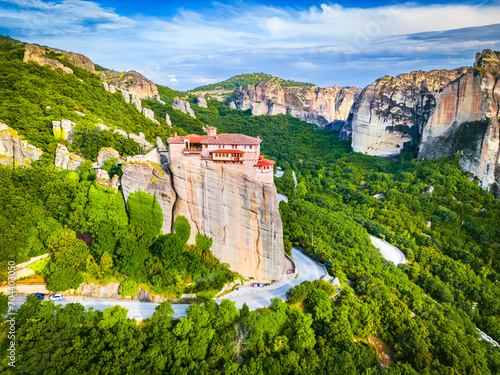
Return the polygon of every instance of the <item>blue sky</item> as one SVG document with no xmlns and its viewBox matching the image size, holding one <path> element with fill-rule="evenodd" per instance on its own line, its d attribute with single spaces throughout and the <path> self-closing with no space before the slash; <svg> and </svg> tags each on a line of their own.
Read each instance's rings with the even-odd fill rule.
<svg viewBox="0 0 500 375">
<path fill-rule="evenodd" d="M 290 79 L 311 82 L 321 86 L 341 85 L 363 87 L 379 77 L 418 70 L 450 68 L 473 64 L 475 53 L 486 48 L 500 50 L 500 1 L 417 1 L 413 2 L 385 1 L 343 1 L 331 2 L 275 0 L 270 2 L 224 1 L 157 2 L 153 1 L 18 0 L 0 0 L 0 32 L 22 40 L 85 54 L 98 64 L 121 71 L 135 69 L 154 81 L 182 91 L 204 84 L 219 81 L 240 73 L 263 72 Z"/>
</svg>

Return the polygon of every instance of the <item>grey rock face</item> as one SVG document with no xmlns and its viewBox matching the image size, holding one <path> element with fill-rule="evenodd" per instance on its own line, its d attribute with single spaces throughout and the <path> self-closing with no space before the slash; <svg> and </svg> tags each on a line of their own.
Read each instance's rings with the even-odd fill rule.
<svg viewBox="0 0 500 375">
<path fill-rule="evenodd" d="M 64 119 L 60 121 L 53 121 L 52 123 L 53 133 L 56 138 L 60 139 L 67 140 L 71 143 L 72 143 L 72 137 L 74 132 L 74 128 L 77 124 L 67 119 Z"/>
<path fill-rule="evenodd" d="M 262 82 L 256 85 L 249 85 L 240 87 L 233 92 L 230 99 L 229 107 L 233 109 L 236 108 L 243 110 L 251 109 L 254 116 L 263 115 L 289 114 L 302 120 L 322 126 L 336 120 L 341 121 L 346 120 L 351 106 L 360 90 L 356 88 L 331 87 L 327 88 L 307 87 L 282 87 L 276 83 L 268 82 Z"/>
<path fill-rule="evenodd" d="M 29 165 L 31 161 L 40 159 L 43 152 L 30 144 L 26 141 L 22 140 L 16 132 L 5 124 L 0 123 L 0 164 L 9 166 L 9 167 L 13 168 L 17 166 L 25 166 Z"/>
<path fill-rule="evenodd" d="M 120 159 L 120 157 L 119 152 L 112 148 L 101 148 L 98 155 L 97 160 L 97 165 L 102 166 L 106 160 L 113 158 Z"/>
<path fill-rule="evenodd" d="M 124 131 L 120 129 L 115 129 L 114 128 L 113 133 L 117 133 L 121 135 L 122 136 L 127 139 L 128 138 L 128 134 Z"/>
<path fill-rule="evenodd" d="M 165 117 L 165 119 L 167 123 L 171 128 L 172 124 L 169 114 L 167 113 Z"/>
<path fill-rule="evenodd" d="M 197 96 L 196 101 L 196 105 L 197 103 L 198 107 L 204 108 L 208 108 L 208 105 L 206 99 L 202 96 Z"/>
<path fill-rule="evenodd" d="M 78 168 L 85 160 L 76 154 L 69 152 L 66 146 L 58 144 L 56 151 L 54 166 L 58 167 L 62 167 L 64 169 L 77 170 Z"/>
<path fill-rule="evenodd" d="M 158 125 L 160 125 L 159 121 L 155 119 L 153 111 L 147 108 L 142 108 L 142 112 L 144 116 L 152 121 Z"/>
<path fill-rule="evenodd" d="M 173 108 L 181 111 L 186 114 L 189 114 L 191 117 L 196 118 L 194 112 L 190 106 L 190 103 L 186 101 L 180 100 L 179 98 L 175 98 L 172 106 Z"/>
<path fill-rule="evenodd" d="M 176 198 L 176 194 L 172 186 L 171 174 L 168 170 L 166 171 L 159 167 L 153 165 L 148 162 L 131 162 L 124 165 L 121 183 L 125 201 L 127 201 L 130 194 L 140 190 L 150 195 L 154 194 L 159 203 L 163 213 L 163 223 L 162 230 L 164 234 L 171 232 L 172 224 L 172 211 Z"/>
</svg>

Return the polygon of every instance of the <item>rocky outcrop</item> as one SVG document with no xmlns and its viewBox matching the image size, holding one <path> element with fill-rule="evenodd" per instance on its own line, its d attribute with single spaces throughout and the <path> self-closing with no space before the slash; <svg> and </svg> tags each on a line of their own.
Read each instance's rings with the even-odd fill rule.
<svg viewBox="0 0 500 375">
<path fill-rule="evenodd" d="M 31 161 L 36 160 L 40 160 L 43 151 L 31 145 L 26 141 L 22 140 L 15 130 L 0 122 L 0 164 L 9 166 L 9 167 L 13 168 L 17 166 L 25 166 L 30 165 Z"/>
<path fill-rule="evenodd" d="M 68 140 L 71 144 L 72 142 L 72 138 L 76 124 L 76 123 L 66 119 L 64 119 L 60 121 L 53 121 L 52 124 L 53 131 L 54 137 L 58 139 L 59 140 Z"/>
<path fill-rule="evenodd" d="M 167 113 L 165 117 L 165 119 L 167 123 L 171 128 L 172 124 L 169 114 Z"/>
<path fill-rule="evenodd" d="M 124 165 L 121 181 L 123 194 L 126 202 L 130 194 L 140 190 L 155 196 L 163 212 L 163 223 L 162 230 L 164 234 L 171 232 L 172 224 L 172 212 L 174 204 L 176 200 L 176 194 L 173 188 L 171 175 L 169 171 L 162 168 L 159 163 L 159 156 L 156 152 L 156 162 L 143 160 L 134 162 L 129 162 Z M 152 155 L 148 159 L 155 159 Z"/>
<path fill-rule="evenodd" d="M 252 109 L 252 115 L 266 115 L 289 114 L 302 120 L 322 126 L 326 125 L 333 122 L 342 122 L 347 119 L 350 109 L 360 89 L 358 88 L 346 88 L 337 86 L 324 88 L 312 87 L 284 87 L 272 82 L 262 82 L 256 85 L 248 85 L 240 87 L 233 92 L 230 99 L 229 107 L 243 110 Z"/>
<path fill-rule="evenodd" d="M 355 151 L 386 157 L 396 156 L 406 151 L 411 151 L 415 153 L 419 145 L 422 131 L 444 88 L 463 73 L 461 68 L 453 70 L 436 70 L 428 72 L 418 71 L 407 74 L 402 74 L 395 77 L 386 76 L 374 82 L 365 88 L 360 94 L 352 107 L 350 116 L 342 131 L 343 138 L 347 138 L 352 131 L 352 146 Z"/>
<path fill-rule="evenodd" d="M 142 112 L 144 116 L 154 122 L 155 124 L 160 125 L 160 122 L 157 120 L 156 120 L 154 116 L 155 116 L 154 112 L 150 109 L 146 108 L 142 108 Z"/>
<path fill-rule="evenodd" d="M 130 133 L 129 135 L 128 133 L 128 138 L 132 140 L 138 144 L 142 147 L 143 147 L 145 152 L 149 152 L 151 150 L 152 144 L 147 141 L 143 133 L 139 133 L 139 135 L 136 135 L 132 133 Z"/>
<path fill-rule="evenodd" d="M 44 49 L 37 45 L 31 44 L 25 44 L 25 52 L 23 62 L 34 61 L 41 65 L 49 65 L 53 69 L 59 68 L 63 68 L 65 66 L 57 60 L 50 58 L 48 58 Z"/>
<path fill-rule="evenodd" d="M 77 170 L 80 165 L 86 160 L 74 153 L 69 152 L 66 146 L 59 144 L 57 145 L 54 164 L 57 167 L 61 167 L 64 169 Z"/>
<path fill-rule="evenodd" d="M 285 258 L 284 254 L 282 226 L 276 189 L 273 183 L 265 183 L 255 180 L 237 168 L 222 164 L 207 163 L 197 158 L 181 157 L 172 159 L 170 166 L 173 178 L 173 186 L 177 194 L 177 198 L 173 211 L 174 218 L 183 214 L 191 223 L 191 234 L 190 243 L 194 242 L 195 235 L 200 232 L 213 238 L 212 253 L 223 262 L 227 262 L 231 268 L 246 277 L 252 276 L 261 281 L 279 280 L 285 275 Z"/>
<path fill-rule="evenodd" d="M 96 173 L 96 182 L 100 185 L 104 187 L 109 187 L 114 189 L 114 193 L 116 194 L 120 185 L 119 175 L 114 175 L 112 179 L 111 180 L 108 173 L 106 170 L 98 169 Z"/>
<path fill-rule="evenodd" d="M 206 99 L 202 96 L 198 95 L 200 96 L 197 96 L 196 101 L 197 106 L 203 108 L 208 108 L 208 105 Z"/>
<path fill-rule="evenodd" d="M 49 47 L 46 50 L 61 54 L 63 59 L 80 68 L 84 69 L 90 72 L 95 72 L 95 67 L 93 62 L 87 57 L 83 55 L 71 52 L 69 52 L 59 49 Z"/>
<path fill-rule="evenodd" d="M 477 54 L 475 66 L 469 69 L 457 80 L 445 87 L 430 118 L 424 127 L 420 147 L 420 156 L 427 158 L 433 158 L 445 156 L 454 156 L 458 152 L 463 153 L 460 162 L 463 169 L 473 173 L 480 181 L 482 187 L 500 199 L 500 165 L 499 138 L 500 128 L 499 124 L 500 112 L 500 60 L 497 54 L 489 49 Z"/>
<path fill-rule="evenodd" d="M 196 118 L 194 112 L 190 106 L 190 103 L 186 101 L 182 100 L 178 98 L 174 98 L 173 104 L 172 105 L 173 109 L 179 110 L 186 114 L 189 114 L 191 117 Z"/>
<path fill-rule="evenodd" d="M 102 81 L 106 83 L 111 87 L 112 86 L 124 92 L 125 90 L 129 94 L 134 95 L 140 99 L 159 99 L 158 89 L 154 83 L 139 73 L 133 70 L 122 73 L 112 70 L 107 70 L 99 72 Z"/>
<path fill-rule="evenodd" d="M 116 150 L 112 148 L 105 147 L 107 148 L 101 148 L 98 154 L 97 159 L 97 164 L 98 166 L 102 166 L 106 160 L 113 158 L 120 160 L 120 156 L 117 150 Z"/>
</svg>

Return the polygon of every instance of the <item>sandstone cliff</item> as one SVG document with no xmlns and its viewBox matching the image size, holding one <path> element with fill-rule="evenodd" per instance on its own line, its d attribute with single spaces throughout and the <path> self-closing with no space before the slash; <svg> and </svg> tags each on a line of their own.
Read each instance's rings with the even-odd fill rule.
<svg viewBox="0 0 500 375">
<path fill-rule="evenodd" d="M 227 262 L 232 269 L 247 277 L 253 276 L 260 281 L 280 280 L 285 274 L 285 259 L 284 255 L 282 226 L 276 189 L 273 183 L 263 183 L 252 179 L 247 175 L 238 170 L 223 164 L 207 163 L 197 158 L 185 157 L 173 160 L 170 167 L 173 175 L 173 184 L 177 197 L 173 212 L 174 217 L 182 215 L 188 219 L 192 229 L 190 243 L 194 243 L 194 237 L 198 231 L 213 238 L 212 250 L 215 256 L 223 262 Z"/>
<path fill-rule="evenodd" d="M 416 151 L 419 145 L 422 130 L 437 102 L 444 87 L 456 78 L 462 73 L 462 69 L 454 70 L 438 70 L 427 72 L 418 71 L 407 74 L 402 74 L 395 77 L 386 76 L 374 82 L 365 88 L 360 94 L 352 107 L 350 115 L 341 133 L 342 138 L 347 139 L 352 134 L 352 146 L 355 151 L 386 157 L 396 156 L 406 151 Z"/>
<path fill-rule="evenodd" d="M 29 165 L 32 160 L 40 160 L 41 156 L 43 152 L 30 144 L 26 141 L 22 140 L 15 130 L 0 122 L 0 164 L 6 165 L 12 168 L 19 166 L 24 166 Z"/>
<path fill-rule="evenodd" d="M 454 156 L 458 151 L 463 154 L 460 163 L 464 170 L 471 172 L 479 178 L 482 187 L 500 198 L 499 184 L 500 180 L 499 124 L 500 112 L 500 60 L 497 54 L 489 49 L 477 54 L 474 68 L 468 69 L 465 74 L 455 81 L 449 84 L 443 91 L 432 114 L 424 128 L 420 148 L 420 155 L 427 158 L 434 158 L 444 156 Z"/>
<path fill-rule="evenodd" d="M 127 94 L 133 95 L 140 99 L 159 99 L 158 89 L 154 83 L 139 73 L 133 70 L 123 73 L 112 70 L 108 70 L 99 72 L 102 81 L 108 85 L 108 90 L 113 90 L 116 88 Z"/>
<path fill-rule="evenodd" d="M 278 84 L 271 82 L 262 82 L 256 85 L 248 85 L 240 87 L 233 92 L 231 96 L 229 106 L 243 110 L 251 109 L 253 115 L 266 115 L 289 114 L 302 120 L 322 126 L 334 122 L 341 122 L 347 119 L 350 109 L 360 89 L 356 88 L 331 87 L 327 88 L 307 87 L 287 87 L 283 88 Z"/>
<path fill-rule="evenodd" d="M 52 48 L 48 47 L 47 50 L 57 53 L 62 54 L 63 59 L 71 63 L 76 66 L 86 70 L 90 72 L 95 72 L 95 67 L 93 62 L 87 57 L 81 54 L 70 52 L 65 51 L 60 49 Z"/>
</svg>

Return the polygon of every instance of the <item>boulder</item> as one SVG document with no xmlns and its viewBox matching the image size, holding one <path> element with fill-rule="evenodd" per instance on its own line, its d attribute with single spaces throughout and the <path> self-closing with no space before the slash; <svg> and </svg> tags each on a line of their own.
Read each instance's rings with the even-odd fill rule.
<svg viewBox="0 0 500 375">
<path fill-rule="evenodd" d="M 178 98 L 174 98 L 173 104 L 172 107 L 177 110 L 179 110 L 186 114 L 189 114 L 191 117 L 196 118 L 194 112 L 190 106 L 190 103 L 186 101 L 182 100 L 181 100 Z"/>
<path fill-rule="evenodd" d="M 334 121 L 346 121 L 351 107 L 361 89 L 357 88 L 345 88 L 336 86 L 324 88 L 310 87 L 284 87 L 272 82 L 262 82 L 255 85 L 248 85 L 240 87 L 233 92 L 230 98 L 229 107 L 233 109 L 237 108 L 243 110 L 251 109 L 254 116 L 263 115 L 289 114 L 304 121 L 316 124 L 320 126 L 324 126 Z"/>
<path fill-rule="evenodd" d="M 104 187 L 110 187 L 114 189 L 115 194 L 116 194 L 120 185 L 120 181 L 118 175 L 114 175 L 112 179 L 111 180 L 108 173 L 106 170 L 98 169 L 96 172 L 96 182 L 100 185 Z"/>
<path fill-rule="evenodd" d="M 115 129 L 114 128 L 113 133 L 117 133 L 124 137 L 126 139 L 128 138 L 128 134 L 124 131 L 120 129 Z"/>
<path fill-rule="evenodd" d="M 67 119 L 64 119 L 60 121 L 53 121 L 52 124 L 53 132 L 54 136 L 58 139 L 67 140 L 71 143 L 72 141 L 72 137 L 74 132 L 74 128 L 77 124 Z"/>
</svg>

